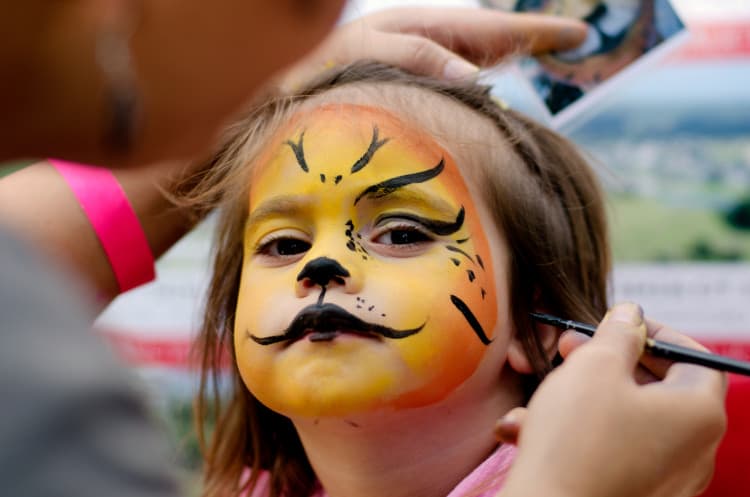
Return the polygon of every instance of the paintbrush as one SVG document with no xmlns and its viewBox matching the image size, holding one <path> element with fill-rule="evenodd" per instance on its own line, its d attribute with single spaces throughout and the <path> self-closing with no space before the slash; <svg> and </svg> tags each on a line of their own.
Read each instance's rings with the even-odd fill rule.
<svg viewBox="0 0 750 497">
<path fill-rule="evenodd" d="M 727 357 L 649 338 L 646 338 L 645 351 L 653 356 L 679 362 L 695 364 L 718 370 L 750 376 L 750 363 Z M 581 332 L 589 336 L 593 336 L 596 330 L 596 326 L 565 319 L 547 314 L 537 313 L 530 313 L 531 318 L 539 322 L 554 326 L 560 329 L 570 329 Z"/>
</svg>

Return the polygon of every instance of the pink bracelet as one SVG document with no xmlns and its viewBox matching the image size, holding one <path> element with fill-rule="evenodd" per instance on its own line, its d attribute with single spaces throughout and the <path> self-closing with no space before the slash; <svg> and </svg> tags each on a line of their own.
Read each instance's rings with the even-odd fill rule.
<svg viewBox="0 0 750 497">
<path fill-rule="evenodd" d="M 155 275 L 154 258 L 140 223 L 124 192 L 112 173 L 107 169 L 50 159 L 48 161 L 57 169 L 67 183 L 78 200 L 93 228 L 101 244 L 108 259 L 119 286 L 121 293 L 154 279 Z"/>
</svg>

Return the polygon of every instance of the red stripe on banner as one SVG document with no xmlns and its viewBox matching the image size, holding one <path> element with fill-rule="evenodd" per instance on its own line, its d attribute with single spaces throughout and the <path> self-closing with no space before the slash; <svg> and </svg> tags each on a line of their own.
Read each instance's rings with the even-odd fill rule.
<svg viewBox="0 0 750 497">
<path fill-rule="evenodd" d="M 667 60 L 671 62 L 683 63 L 687 61 L 721 59 L 750 57 L 750 21 L 724 21 L 720 22 L 689 24 L 688 29 L 690 36 L 683 45 L 676 49 L 674 53 Z"/>
<path fill-rule="evenodd" d="M 750 336 L 747 340 L 727 340 L 719 341 L 699 339 L 699 341 L 712 352 L 721 355 L 745 361 L 750 361 Z"/>
<path fill-rule="evenodd" d="M 124 331 L 98 330 L 105 339 L 111 344 L 118 355 L 128 364 L 136 366 L 157 366 L 169 368 L 190 368 L 190 356 L 192 348 L 192 341 L 188 339 L 177 339 L 173 338 L 161 339 L 144 338 Z"/>
<path fill-rule="evenodd" d="M 199 369 L 199 356 L 193 354 L 193 341 L 188 338 L 149 338 L 137 335 L 123 330 L 97 329 L 100 334 L 114 349 L 117 355 L 130 365 L 137 367 L 159 367 L 175 369 Z M 227 352 L 222 359 L 222 367 L 228 367 L 230 363 L 230 356 Z M 198 362 L 194 361 L 193 358 L 198 358 Z"/>
</svg>

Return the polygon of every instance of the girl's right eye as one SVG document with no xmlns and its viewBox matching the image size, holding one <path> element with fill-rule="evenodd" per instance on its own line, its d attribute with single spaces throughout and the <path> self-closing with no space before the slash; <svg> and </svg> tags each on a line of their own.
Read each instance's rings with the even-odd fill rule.
<svg viewBox="0 0 750 497">
<path fill-rule="evenodd" d="M 273 257 L 292 257 L 304 253 L 309 250 L 311 246 L 310 242 L 302 239 L 287 235 L 274 236 L 273 235 L 260 242 L 255 251 L 258 254 Z"/>
</svg>

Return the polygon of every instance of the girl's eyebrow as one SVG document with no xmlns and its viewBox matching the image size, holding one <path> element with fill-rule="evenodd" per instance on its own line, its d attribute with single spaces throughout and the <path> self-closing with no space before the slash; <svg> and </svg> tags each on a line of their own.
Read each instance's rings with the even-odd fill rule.
<svg viewBox="0 0 750 497">
<path fill-rule="evenodd" d="M 308 211 L 313 202 L 307 196 L 297 195 L 283 195 L 270 198 L 259 205 L 249 214 L 246 224 L 246 226 L 254 225 L 273 217 L 285 215 L 296 215 Z"/>
</svg>

